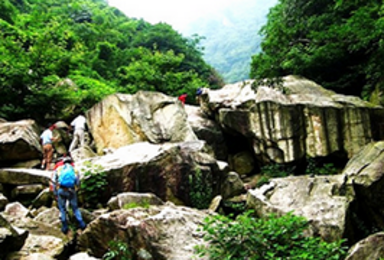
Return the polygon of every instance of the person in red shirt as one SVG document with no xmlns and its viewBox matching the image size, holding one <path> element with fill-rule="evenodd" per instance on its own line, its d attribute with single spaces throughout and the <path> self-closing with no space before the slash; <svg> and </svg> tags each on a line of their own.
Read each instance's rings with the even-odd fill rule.
<svg viewBox="0 0 384 260">
<path fill-rule="evenodd" d="M 187 96 L 187 94 L 185 93 L 181 95 L 178 97 L 178 100 L 182 102 L 182 104 L 185 104 Z"/>
</svg>

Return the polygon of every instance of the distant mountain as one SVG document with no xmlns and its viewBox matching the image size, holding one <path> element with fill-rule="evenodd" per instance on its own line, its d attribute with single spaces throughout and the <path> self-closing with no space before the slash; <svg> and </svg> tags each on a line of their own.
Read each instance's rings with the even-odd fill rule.
<svg viewBox="0 0 384 260">
<path fill-rule="evenodd" d="M 201 17 L 188 25 L 185 29 L 181 30 L 182 35 L 189 37 L 195 33 L 206 38 L 200 42 L 204 49 L 204 59 L 222 75 L 226 83 L 231 83 L 243 80 L 249 78 L 251 56 L 260 51 L 260 43 L 262 38 L 258 33 L 260 29 L 267 21 L 266 17 L 271 7 L 277 4 L 278 0 L 239 0 L 234 4 L 229 5 L 222 9 L 215 10 L 211 13 Z"/>
</svg>

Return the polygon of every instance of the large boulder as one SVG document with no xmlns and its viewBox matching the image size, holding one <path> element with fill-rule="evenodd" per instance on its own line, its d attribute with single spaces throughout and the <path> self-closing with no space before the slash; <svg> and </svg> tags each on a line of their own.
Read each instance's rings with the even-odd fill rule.
<svg viewBox="0 0 384 260">
<path fill-rule="evenodd" d="M 28 236 L 28 231 L 21 229 L 15 227 L 10 224 L 9 221 L 0 214 L 0 249 L 1 247 L 0 254 L 0 259 L 5 259 L 6 256 L 11 252 L 20 250 L 23 246 Z"/>
<path fill-rule="evenodd" d="M 383 259 L 384 257 L 384 232 L 380 232 L 371 235 L 355 244 L 349 249 L 348 254 L 345 260 L 370 260 Z"/>
<path fill-rule="evenodd" d="M 135 95 L 121 94 L 114 94 L 107 97 L 90 109 L 87 113 L 87 121 L 99 154 L 106 148 L 117 148 L 134 143 L 147 141 L 151 143 L 158 144 L 168 142 L 180 142 L 197 140 L 197 138 L 187 121 L 187 115 L 182 105 L 176 98 L 168 96 L 158 92 L 138 91 Z"/>
<path fill-rule="evenodd" d="M 383 203 L 384 197 L 384 141 L 374 142 L 367 145 L 348 162 L 342 173 L 345 177 L 347 184 L 353 186 L 356 193 L 355 214 L 356 226 L 360 227 L 359 231 L 363 237 L 366 236 L 375 231 L 384 229 L 384 207 Z"/>
<path fill-rule="evenodd" d="M 19 168 L 15 169 L 9 168 L 2 168 L 4 169 L 0 169 L 0 184 L 17 185 L 42 184 L 47 185 L 48 185 L 52 174 L 52 172 L 48 171 L 32 169 L 27 169 Z"/>
<path fill-rule="evenodd" d="M 5 166 L 9 166 L 15 163 L 22 161 L 30 161 L 36 159 L 42 158 L 42 150 L 41 146 L 39 142 L 39 129 L 37 125 L 34 120 L 22 120 L 15 122 L 0 122 L 0 165 Z"/>
<path fill-rule="evenodd" d="M 208 116 L 204 113 L 200 107 L 189 105 L 184 106 L 186 112 L 188 116 L 188 122 L 191 126 L 198 139 L 206 141 L 207 145 L 210 149 L 215 158 L 219 160 L 227 160 L 228 154 L 226 142 L 224 135 L 221 128 L 219 124 L 212 119 L 208 118 Z"/>
<path fill-rule="evenodd" d="M 108 186 L 106 190 L 105 199 L 107 200 L 113 195 L 125 192 L 150 192 L 154 194 L 164 201 L 171 201 L 179 205 L 183 205 L 196 206 L 196 203 L 203 203 L 208 205 L 213 196 L 219 192 L 219 186 L 222 173 L 216 160 L 211 156 L 203 152 L 204 146 L 204 141 L 195 141 L 191 142 L 161 144 L 137 143 L 122 147 L 110 154 L 91 158 L 77 163 L 80 174 L 82 175 L 89 170 L 88 165 L 98 166 L 107 174 Z"/>
<path fill-rule="evenodd" d="M 133 254 L 133 259 L 137 259 L 139 252 L 145 251 L 149 258 L 146 259 L 167 260 L 173 259 L 182 260 L 189 260 L 196 256 L 194 254 L 194 246 L 204 243 L 202 236 L 197 230 L 200 225 L 208 214 L 198 210 L 185 207 L 177 206 L 168 203 L 167 205 L 159 206 L 152 206 L 148 208 L 135 208 L 127 210 L 116 210 L 110 213 L 104 214 L 88 225 L 87 229 L 83 232 L 78 241 L 78 250 L 87 252 L 91 255 L 100 258 L 106 253 L 111 242 L 119 243 L 123 242 L 130 249 Z"/>
<path fill-rule="evenodd" d="M 271 213 L 284 214 L 293 211 L 294 214 L 305 217 L 311 225 L 311 230 L 312 235 L 320 236 L 327 241 L 333 241 L 353 235 L 353 226 L 350 218 L 351 214 L 351 204 L 354 198 L 353 190 L 348 190 L 344 185 L 344 179 L 341 174 L 336 176 L 319 176 L 315 177 L 303 176 L 295 176 L 283 178 L 272 179 L 269 183 L 264 185 L 257 189 L 249 190 L 247 196 L 247 207 L 255 210 L 258 216 L 263 217 Z"/>
<path fill-rule="evenodd" d="M 7 255 L 7 260 L 25 259 L 29 255 L 33 253 L 38 253 L 57 259 L 68 259 L 67 245 L 69 241 L 68 237 L 63 234 L 60 229 L 60 225 L 51 218 L 41 218 L 33 219 L 29 217 L 31 215 L 28 210 L 18 203 L 12 203 L 7 205 L 6 209 L 2 215 L 10 224 L 16 228 L 22 229 L 28 231 L 28 236 L 19 251 L 13 250 L 16 251 Z M 56 215 L 56 220 L 60 218 Z"/>
<path fill-rule="evenodd" d="M 229 133 L 242 135 L 253 148 L 253 152 L 262 163 L 274 162 L 279 163 L 286 163 L 298 161 L 306 156 L 315 157 L 322 157 L 338 153 L 346 158 L 350 158 L 373 138 L 373 132 L 378 132 L 376 115 L 383 111 L 383 107 L 377 107 L 356 97 L 341 95 L 325 89 L 312 81 L 294 76 L 287 76 L 282 79 L 282 84 L 274 87 L 265 86 L 253 87 L 254 80 L 228 85 L 218 90 L 206 90 L 201 98 L 202 107 L 206 113 L 217 119 L 224 130 Z"/>
</svg>

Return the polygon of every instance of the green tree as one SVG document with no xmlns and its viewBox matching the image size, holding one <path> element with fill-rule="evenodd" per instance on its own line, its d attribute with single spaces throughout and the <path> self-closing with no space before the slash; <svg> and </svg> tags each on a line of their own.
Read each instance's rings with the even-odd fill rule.
<svg viewBox="0 0 384 260">
<path fill-rule="evenodd" d="M 202 58 L 202 53 L 197 47 L 196 40 L 185 39 L 168 25 L 164 24 L 152 25 L 144 21 L 128 18 L 115 8 L 109 7 L 105 0 L 47 0 L 42 2 L 37 0 L 5 0 L 0 5 L 0 104 L 0 116 L 10 120 L 32 118 L 41 123 L 52 118 L 66 119 L 73 113 L 88 109 L 107 95 L 117 92 L 133 93 L 139 90 L 157 90 L 169 95 L 176 95 L 186 92 L 192 97 L 199 86 L 214 87 L 221 83 L 217 74 Z"/>
<path fill-rule="evenodd" d="M 325 0 L 318 1 L 290 0 L 280 0 L 278 5 L 270 10 L 267 24 L 262 28 L 261 33 L 264 37 L 262 44 L 262 52 L 252 57 L 251 77 L 259 79 L 284 76 L 290 74 L 297 74 L 313 80 L 327 88 L 346 94 L 361 95 L 367 99 L 374 88 L 382 89 L 383 66 L 381 61 L 383 56 L 382 35 L 382 2 L 374 0 L 343 1 Z"/>
</svg>

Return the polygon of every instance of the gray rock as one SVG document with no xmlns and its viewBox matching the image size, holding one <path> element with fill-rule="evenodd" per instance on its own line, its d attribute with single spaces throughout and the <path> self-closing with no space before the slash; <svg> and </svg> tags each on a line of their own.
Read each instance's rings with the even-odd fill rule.
<svg viewBox="0 0 384 260">
<path fill-rule="evenodd" d="M 380 232 L 371 235 L 352 246 L 349 250 L 347 256 L 344 260 L 371 260 L 380 259 L 384 258 L 384 232 Z"/>
<path fill-rule="evenodd" d="M 260 86 L 256 89 L 252 87 L 253 81 L 248 81 L 227 85 L 218 90 L 207 90 L 201 97 L 202 107 L 206 113 L 217 119 L 219 124 L 229 133 L 241 134 L 253 148 L 254 155 L 263 163 L 273 162 L 278 163 L 284 163 L 295 162 L 307 156 L 314 157 L 323 157 L 337 152 L 342 153 L 346 151 L 346 157 L 351 158 L 363 146 L 370 142 L 373 136 L 372 132 L 378 132 L 377 123 L 373 118 L 379 111 L 383 111 L 383 107 L 377 107 L 356 97 L 340 95 L 325 89 L 310 80 L 294 76 L 288 76 L 283 78 L 282 86 L 276 87 Z"/>
<path fill-rule="evenodd" d="M 113 197 L 107 203 L 110 210 L 123 209 L 125 205 L 128 205 L 133 203 L 139 206 L 160 205 L 164 204 L 164 202 L 159 198 L 155 195 L 151 193 L 144 193 L 126 192 Z"/>
</svg>

